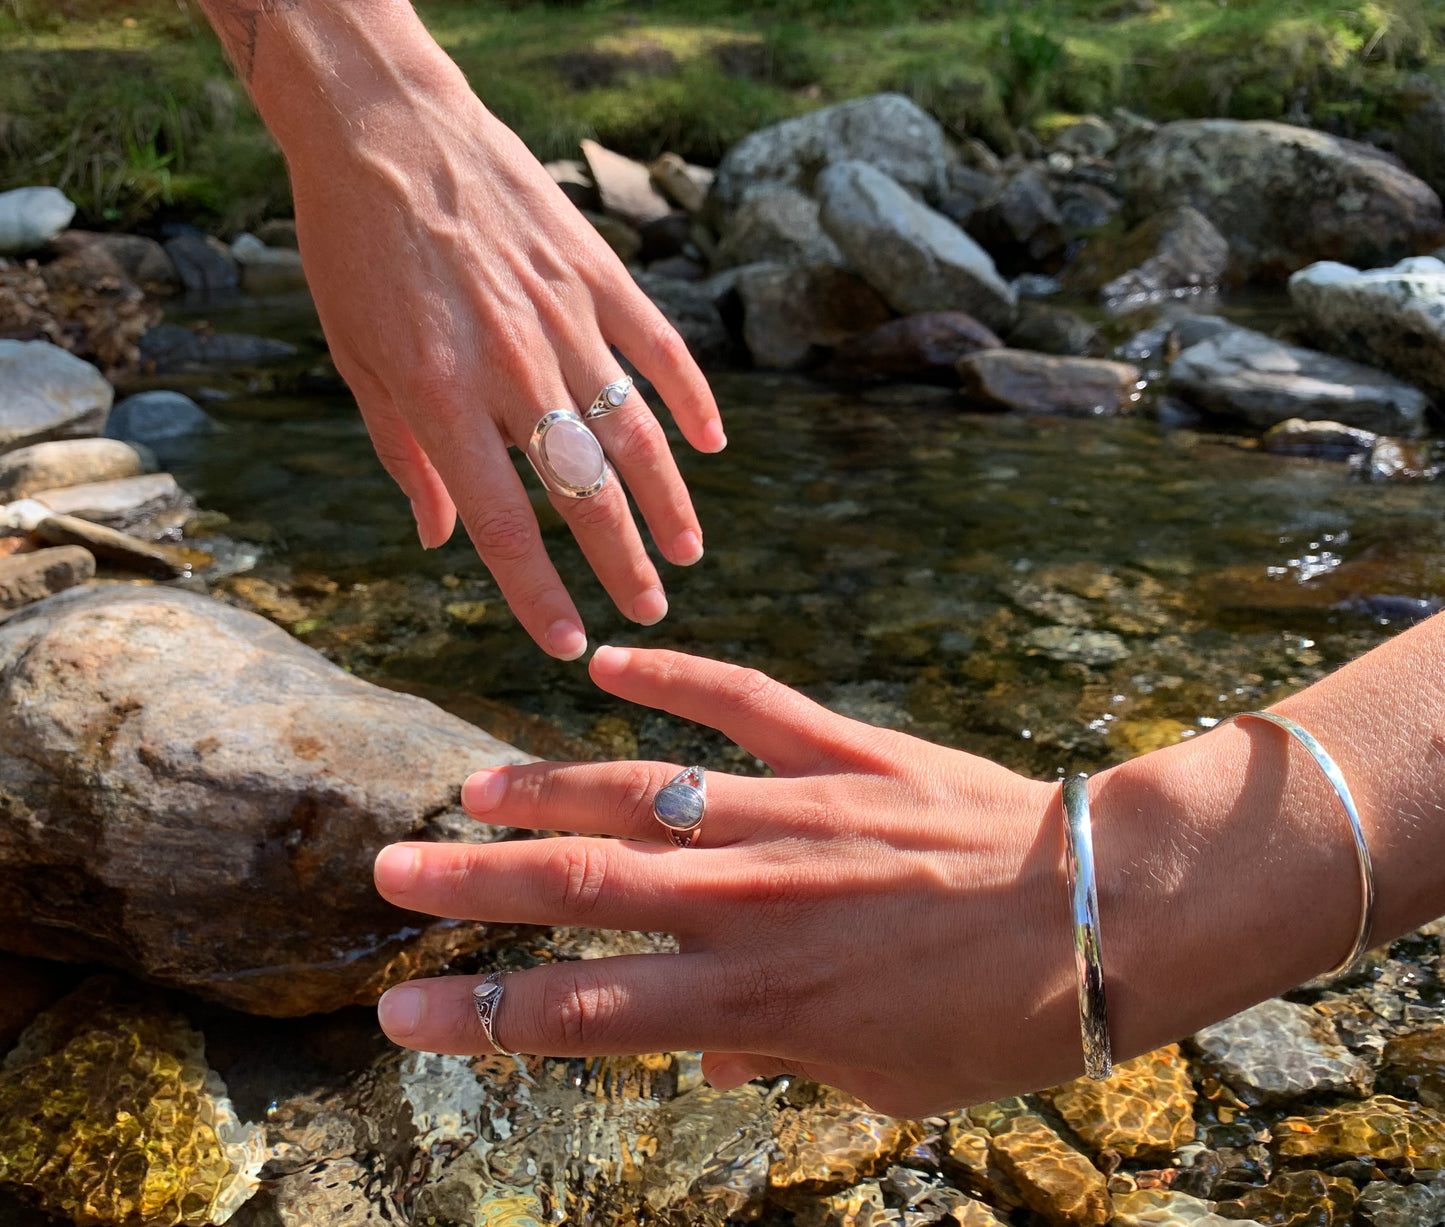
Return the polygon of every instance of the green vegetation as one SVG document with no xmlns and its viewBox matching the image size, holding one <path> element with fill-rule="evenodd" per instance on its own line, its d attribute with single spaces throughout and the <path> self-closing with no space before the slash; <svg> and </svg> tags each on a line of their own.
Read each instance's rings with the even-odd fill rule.
<svg viewBox="0 0 1445 1227">
<path fill-rule="evenodd" d="M 568 4 L 505 0 L 420 0 L 421 14 L 488 103 L 544 158 L 572 156 L 584 135 L 644 157 L 668 148 L 705 162 L 760 125 L 831 102 L 885 88 L 907 92 L 954 130 L 1010 148 L 1018 125 L 1047 129 L 1063 115 L 1127 106 L 1159 119 L 1199 115 L 1292 119 L 1360 136 L 1389 121 L 1395 93 L 1406 74 L 1423 70 L 1445 78 L 1445 7 L 1436 0 L 754 0 L 585 0 Z M 79 201 L 86 224 L 133 225 L 170 212 L 204 216 L 231 228 L 286 208 L 285 168 L 248 105 L 192 0 L 0 0 L 0 187 L 50 181 Z"/>
</svg>

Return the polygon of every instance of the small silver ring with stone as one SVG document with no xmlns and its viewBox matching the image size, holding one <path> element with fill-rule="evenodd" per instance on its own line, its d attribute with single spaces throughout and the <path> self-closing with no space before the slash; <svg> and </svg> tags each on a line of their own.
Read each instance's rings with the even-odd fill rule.
<svg viewBox="0 0 1445 1227">
<path fill-rule="evenodd" d="M 606 484 L 608 469 L 602 447 L 581 416 L 571 410 L 554 410 L 544 415 L 537 423 L 526 448 L 528 460 L 550 492 L 566 498 L 583 499 L 596 495 Z"/>
<path fill-rule="evenodd" d="M 480 983 L 474 986 L 473 993 L 474 1004 L 479 1021 L 487 1040 L 495 1052 L 501 1055 L 512 1056 L 517 1055 L 515 1051 L 508 1050 L 498 1043 L 494 1033 L 495 1018 L 503 993 L 502 973 L 494 971 Z"/>
<path fill-rule="evenodd" d="M 584 418 L 590 421 L 614 413 L 624 405 L 633 387 L 632 377 L 625 376 L 620 379 L 606 385 L 583 414 Z"/>
<path fill-rule="evenodd" d="M 672 843 L 679 847 L 691 847 L 696 843 L 706 810 L 706 785 L 704 768 L 695 765 L 682 771 L 659 790 L 653 802 L 653 816 L 665 828 Z"/>
</svg>

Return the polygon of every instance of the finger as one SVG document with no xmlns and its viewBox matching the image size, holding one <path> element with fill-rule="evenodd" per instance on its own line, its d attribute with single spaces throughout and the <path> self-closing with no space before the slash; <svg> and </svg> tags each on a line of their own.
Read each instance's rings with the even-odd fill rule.
<svg viewBox="0 0 1445 1227">
<path fill-rule="evenodd" d="M 460 414 L 453 411 L 424 414 L 420 441 L 452 495 L 470 539 L 520 623 L 543 649 L 558 659 L 573 660 L 586 653 L 587 644 L 581 618 L 545 550 L 532 505 L 506 451 L 506 446 L 491 418 L 481 415 L 463 425 Z"/>
<path fill-rule="evenodd" d="M 572 764 L 538 763 L 478 771 L 463 784 L 461 795 L 464 810 L 495 825 L 540 830 L 560 830 L 669 844 L 668 829 L 654 817 L 653 805 L 660 790 L 679 774 L 680 767 L 656 762 L 629 762 Z M 699 831 L 698 847 L 720 847 L 751 837 L 770 821 L 769 813 L 792 807 L 779 795 L 780 782 L 708 772 L 705 776 L 706 815 Z"/>
<path fill-rule="evenodd" d="M 676 565 L 692 565 L 702 556 L 702 530 L 662 428 L 641 395 L 634 386 L 623 405 L 605 415 L 589 419 L 589 423 L 626 484 L 663 556 Z M 564 372 L 578 405 L 589 406 L 604 386 L 622 377 L 616 363 L 604 349 L 605 356 L 590 364 L 568 363 Z"/>
<path fill-rule="evenodd" d="M 507 974 L 492 1026 L 497 1042 L 510 1051 L 558 1056 L 620 1055 L 738 1045 L 739 1034 L 752 1034 L 760 1025 L 755 1012 L 739 1007 L 746 999 L 725 989 L 725 977 L 715 956 L 705 954 L 621 956 L 538 967 Z M 425 1051 L 460 1054 L 493 1052 L 477 1016 L 471 992 L 478 978 L 449 977 L 413 981 L 387 991 L 377 1008 L 382 1027 L 395 1043 Z"/>
<path fill-rule="evenodd" d="M 853 747 L 865 727 L 835 714 L 758 671 L 670 651 L 631 649 L 603 646 L 595 652 L 590 665 L 591 676 L 600 688 L 625 699 L 712 727 L 772 767 L 780 776 L 817 773 L 830 767 L 840 751 Z"/>
<path fill-rule="evenodd" d="M 446 486 L 397 410 L 390 397 L 378 382 L 363 376 L 349 381 L 378 457 L 390 475 L 410 501 L 420 541 L 425 549 L 435 548 L 445 543 L 454 531 L 457 513 Z"/>
<path fill-rule="evenodd" d="M 654 386 L 687 440 L 696 450 L 711 453 L 723 450 L 727 441 L 712 391 L 677 330 L 629 277 L 624 288 L 597 294 L 604 336 L 610 344 L 615 344 Z"/>
<path fill-rule="evenodd" d="M 573 836 L 489 844 L 409 843 L 390 845 L 378 854 L 373 872 L 379 894 L 400 908 L 439 916 L 480 921 L 690 933 L 719 907 L 725 884 L 701 872 L 698 863 L 703 857 L 654 844 Z"/>
</svg>

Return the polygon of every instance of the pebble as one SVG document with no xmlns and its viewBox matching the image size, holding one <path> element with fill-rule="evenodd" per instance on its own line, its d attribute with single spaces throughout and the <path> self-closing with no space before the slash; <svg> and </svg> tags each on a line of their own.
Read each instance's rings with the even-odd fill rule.
<svg viewBox="0 0 1445 1227">
<path fill-rule="evenodd" d="M 1111 1201 L 1105 1178 L 1083 1154 L 1069 1146 L 1038 1116 L 1023 1116 L 1010 1121 L 1007 1127 L 990 1139 L 990 1150 L 999 1166 L 1017 1186 L 1026 1204 L 1055 1227 L 1102 1227 L 1112 1215 Z"/>
<path fill-rule="evenodd" d="M 1128 646 L 1120 636 L 1112 632 L 1091 630 L 1070 626 L 1048 626 L 1033 629 L 1023 638 L 1027 655 L 1041 655 L 1060 662 L 1076 662 L 1095 667 L 1117 663 L 1131 655 Z"/>
</svg>

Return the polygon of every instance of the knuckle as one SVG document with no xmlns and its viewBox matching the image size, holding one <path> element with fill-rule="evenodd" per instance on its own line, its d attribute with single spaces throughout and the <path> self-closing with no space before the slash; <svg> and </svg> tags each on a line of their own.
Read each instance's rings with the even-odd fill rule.
<svg viewBox="0 0 1445 1227">
<path fill-rule="evenodd" d="M 641 764 L 628 764 L 624 769 L 618 787 L 617 816 L 624 824 L 635 823 L 640 830 L 644 822 L 652 823 L 652 799 L 658 786 L 650 769 Z"/>
<path fill-rule="evenodd" d="M 597 982 L 590 973 L 578 968 L 558 968 L 557 973 L 549 979 L 542 994 L 544 1025 L 560 1055 L 569 1054 L 583 1055 L 604 1043 L 605 1034 L 617 1016 L 618 995 L 615 989 Z"/>
<path fill-rule="evenodd" d="M 570 522 L 576 527 L 584 530 L 591 529 L 615 528 L 621 511 L 613 498 L 608 496 L 608 492 L 604 491 L 596 497 L 573 500 L 568 510 Z"/>
<path fill-rule="evenodd" d="M 529 556 L 533 549 L 537 531 L 530 513 L 519 508 L 505 507 L 489 511 L 482 517 L 475 530 L 474 546 L 487 562 L 507 564 L 519 562 Z"/>
<path fill-rule="evenodd" d="M 656 418 L 644 407 L 633 406 L 629 412 L 616 415 L 608 441 L 608 449 L 620 465 L 640 467 L 655 465 L 666 449 L 665 439 Z"/>
<path fill-rule="evenodd" d="M 727 706 L 735 713 L 741 715 L 756 715 L 766 713 L 776 705 L 780 684 L 757 669 L 748 668 L 735 673 L 725 685 L 722 697 Z"/>
<path fill-rule="evenodd" d="M 555 855 L 555 861 L 551 871 L 563 915 L 569 918 L 583 918 L 594 912 L 601 900 L 608 876 L 604 844 L 599 841 L 582 838 L 564 843 Z"/>
<path fill-rule="evenodd" d="M 450 362 L 424 356 L 407 377 L 406 396 L 411 403 L 424 406 L 431 412 L 459 412 L 463 407 L 465 392 Z"/>
<path fill-rule="evenodd" d="M 650 347 L 654 363 L 661 368 L 677 368 L 691 363 L 691 355 L 683 339 L 673 326 L 663 317 L 659 317 L 653 326 Z"/>
</svg>

